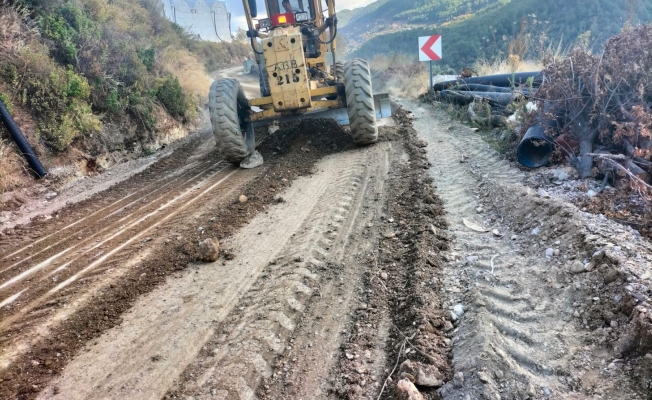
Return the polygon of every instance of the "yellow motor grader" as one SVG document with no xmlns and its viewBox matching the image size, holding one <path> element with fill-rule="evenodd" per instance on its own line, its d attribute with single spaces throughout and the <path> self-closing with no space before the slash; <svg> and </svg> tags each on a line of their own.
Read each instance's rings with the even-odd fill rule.
<svg viewBox="0 0 652 400">
<path fill-rule="evenodd" d="M 322 9 L 322 0 L 265 0 L 268 17 L 258 18 L 256 0 L 242 0 L 249 29 L 247 33 L 260 71 L 260 98 L 247 99 L 238 81 L 233 79 L 219 79 L 212 84 L 209 95 L 210 115 L 218 150 L 225 160 L 238 164 L 255 152 L 254 127 L 273 120 L 284 121 L 303 118 L 333 118 L 342 125 L 349 125 L 354 143 L 365 146 L 378 140 L 377 119 L 391 116 L 391 110 L 387 93 L 374 96 L 368 62 L 359 58 L 340 63 L 335 59 L 337 24 L 334 0 L 326 0 L 327 10 Z"/>
</svg>

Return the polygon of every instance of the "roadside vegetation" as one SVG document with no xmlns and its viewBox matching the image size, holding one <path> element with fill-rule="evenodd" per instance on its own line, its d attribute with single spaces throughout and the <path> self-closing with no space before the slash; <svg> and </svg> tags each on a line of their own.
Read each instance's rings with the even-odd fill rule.
<svg viewBox="0 0 652 400">
<path fill-rule="evenodd" d="M 123 0 L 1 0 L 0 5 L 0 91 L 16 105 L 28 110 L 37 123 L 36 137 L 48 150 L 63 151 L 81 136 L 101 131 L 105 121 L 127 122 L 145 130 L 153 130 L 156 124 L 156 109 L 161 108 L 182 123 L 192 120 L 203 105 L 210 81 L 206 71 L 230 64 L 248 54 L 247 47 L 237 44 L 202 42 L 195 40 L 181 28 L 167 20 L 160 12 L 158 2 L 154 0 L 131 1 Z"/>
</svg>

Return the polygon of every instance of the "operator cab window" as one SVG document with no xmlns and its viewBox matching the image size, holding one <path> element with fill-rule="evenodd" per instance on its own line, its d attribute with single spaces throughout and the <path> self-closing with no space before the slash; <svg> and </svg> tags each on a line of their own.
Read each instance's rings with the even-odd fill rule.
<svg viewBox="0 0 652 400">
<path fill-rule="evenodd" d="M 289 12 L 308 12 L 310 19 L 315 19 L 314 10 L 311 9 L 309 0 L 289 0 L 290 6 L 288 11 L 283 5 L 283 0 L 268 0 L 268 3 L 271 15 L 282 14 Z"/>
</svg>

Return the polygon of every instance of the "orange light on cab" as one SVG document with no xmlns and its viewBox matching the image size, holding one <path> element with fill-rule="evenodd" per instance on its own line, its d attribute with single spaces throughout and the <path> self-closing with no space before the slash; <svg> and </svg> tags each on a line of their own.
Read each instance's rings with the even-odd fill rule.
<svg viewBox="0 0 652 400">
<path fill-rule="evenodd" d="M 295 20 L 294 13 L 285 13 L 287 14 L 283 14 L 273 15 L 271 19 L 272 21 L 272 26 L 286 25 L 290 25 L 295 23 Z"/>
</svg>

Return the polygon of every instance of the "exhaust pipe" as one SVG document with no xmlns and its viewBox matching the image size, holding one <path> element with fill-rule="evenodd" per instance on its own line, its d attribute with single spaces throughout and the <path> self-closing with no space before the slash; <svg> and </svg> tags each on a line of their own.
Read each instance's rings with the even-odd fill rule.
<svg viewBox="0 0 652 400">
<path fill-rule="evenodd" d="M 42 178 L 46 176 L 47 172 L 36 156 L 33 150 L 26 140 L 2 101 L 0 99 L 0 118 L 23 155 L 27 161 L 32 170 L 38 178 Z"/>
</svg>

